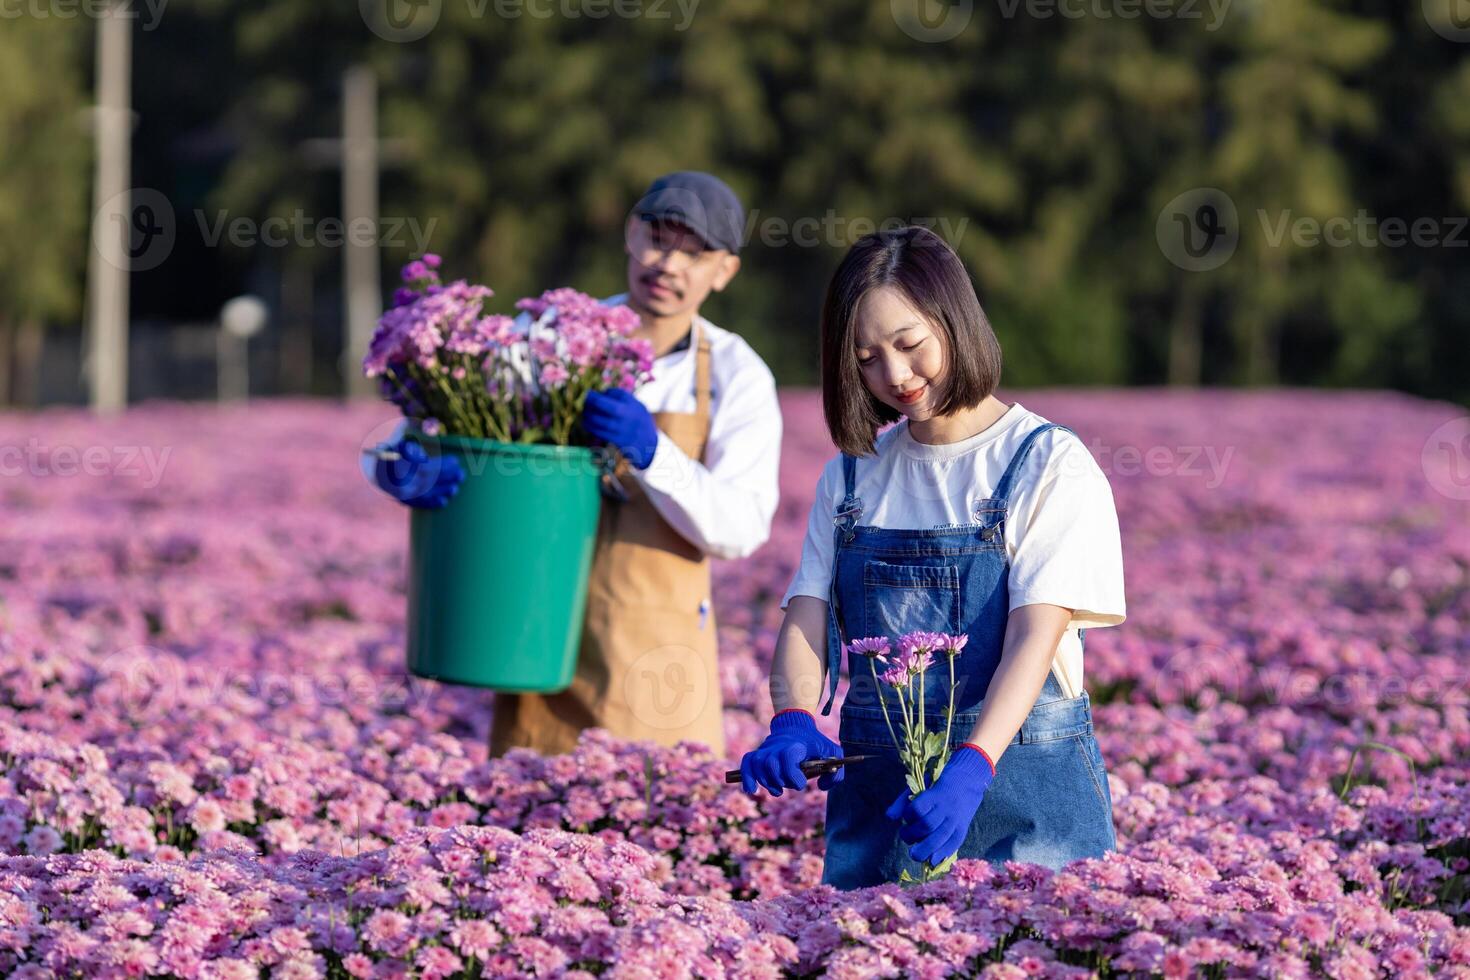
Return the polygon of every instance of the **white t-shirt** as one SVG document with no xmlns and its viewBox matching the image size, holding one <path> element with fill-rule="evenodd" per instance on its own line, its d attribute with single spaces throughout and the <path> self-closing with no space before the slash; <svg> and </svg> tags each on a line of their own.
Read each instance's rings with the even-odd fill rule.
<svg viewBox="0 0 1470 980">
<path fill-rule="evenodd" d="M 1110 484 L 1084 443 L 1071 432 L 1053 429 L 1038 436 L 1027 459 L 1014 478 L 1005 531 L 1009 562 L 1009 611 L 1026 604 L 1049 603 L 1076 610 L 1058 646 L 1054 668 L 1068 697 L 1083 691 L 1081 630 L 1121 624 L 1126 616 L 1120 532 Z M 959 442 L 931 446 L 912 439 L 906 418 L 877 435 L 875 456 L 856 458 L 855 491 L 864 506 L 858 524 L 895 529 L 930 529 L 946 525 L 975 523 L 976 502 L 992 495 L 1027 433 L 1049 421 L 1015 403 L 993 425 Z M 783 610 L 795 594 L 829 599 L 833 554 L 833 516 L 844 495 L 840 452 L 828 461 L 819 480 L 799 565 L 782 601 Z"/>
</svg>

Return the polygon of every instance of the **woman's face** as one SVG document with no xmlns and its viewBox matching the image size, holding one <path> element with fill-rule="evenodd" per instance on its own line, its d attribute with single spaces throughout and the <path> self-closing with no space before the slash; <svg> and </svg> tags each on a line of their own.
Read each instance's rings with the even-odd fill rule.
<svg viewBox="0 0 1470 980">
<path fill-rule="evenodd" d="M 944 379 L 944 337 L 896 288 L 885 286 L 868 291 L 860 300 L 856 313 L 854 339 L 856 356 L 862 376 L 869 390 L 880 400 L 913 421 L 930 418 L 939 402 L 935 392 L 942 392 Z"/>
</svg>

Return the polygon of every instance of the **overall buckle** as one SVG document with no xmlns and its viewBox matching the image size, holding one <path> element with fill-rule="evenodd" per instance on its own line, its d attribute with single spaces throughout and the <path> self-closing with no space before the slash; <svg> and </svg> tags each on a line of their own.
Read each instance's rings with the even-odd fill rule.
<svg viewBox="0 0 1470 980">
<path fill-rule="evenodd" d="M 844 503 L 833 513 L 834 524 L 842 525 L 851 514 L 853 524 L 863 511 L 862 501 L 858 498 L 854 498 L 849 502 Z"/>
</svg>

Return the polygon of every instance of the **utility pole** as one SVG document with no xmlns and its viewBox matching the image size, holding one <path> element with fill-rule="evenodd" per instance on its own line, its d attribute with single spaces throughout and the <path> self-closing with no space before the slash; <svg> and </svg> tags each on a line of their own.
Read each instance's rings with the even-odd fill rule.
<svg viewBox="0 0 1470 980">
<path fill-rule="evenodd" d="M 122 412 L 127 403 L 128 361 L 129 275 L 131 196 L 129 190 L 132 117 L 130 103 L 131 19 L 118 0 L 114 0 L 97 22 L 95 139 L 96 147 L 93 224 L 88 279 L 89 328 L 87 356 L 87 369 L 91 408 L 100 415 Z M 109 261 L 108 254 L 122 261 Z"/>
<path fill-rule="evenodd" d="M 377 136 L 377 84 L 372 69 L 362 64 L 348 68 L 343 77 L 342 209 L 345 227 L 344 286 L 347 326 L 342 368 L 346 395 L 372 394 L 378 386 L 364 377 L 361 365 L 382 310 L 379 251 L 376 230 L 369 241 L 360 241 L 351 231 L 359 218 L 368 218 L 367 228 L 378 229 L 379 167 Z"/>
<path fill-rule="evenodd" d="M 377 232 L 379 221 L 379 177 L 381 168 L 404 156 L 407 142 L 400 140 L 378 140 L 377 79 L 370 66 L 356 65 L 345 70 L 342 79 L 342 137 L 306 139 L 299 148 L 310 167 L 342 167 L 342 218 L 344 225 L 343 299 L 346 319 L 343 350 L 339 365 L 345 395 L 377 395 L 377 385 L 363 376 L 362 363 L 382 311 L 380 257 Z M 352 231 L 355 222 L 374 230 L 370 241 L 360 241 Z"/>
</svg>

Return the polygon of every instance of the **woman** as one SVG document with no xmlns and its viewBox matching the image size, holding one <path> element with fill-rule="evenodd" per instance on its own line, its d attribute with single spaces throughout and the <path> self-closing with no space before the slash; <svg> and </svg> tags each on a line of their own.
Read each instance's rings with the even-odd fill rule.
<svg viewBox="0 0 1470 980">
<path fill-rule="evenodd" d="M 823 402 L 827 425 L 838 450 L 819 480 L 799 568 L 786 594 L 771 683 L 775 714 L 768 739 L 741 760 L 744 791 L 806 789 L 801 760 L 842 754 L 878 755 L 818 781 L 828 791 L 824 881 L 844 889 L 892 881 L 949 857 L 1028 861 L 1054 867 L 1116 848 L 1107 780 L 1081 678 L 1083 630 L 1122 623 L 1125 617 L 1120 536 L 1109 482 L 1075 433 L 992 394 L 999 380 L 1002 353 L 959 257 L 938 236 L 920 226 L 868 235 L 852 247 L 829 284 L 821 320 Z M 968 635 L 957 660 L 951 756 L 939 779 L 912 799 L 866 662 L 844 642 L 859 637 L 896 637 L 917 629 Z M 811 709 L 824 691 L 829 714 L 843 650 L 848 652 L 850 688 L 840 709 L 839 746 L 818 732 Z M 947 669 L 927 672 L 926 727 L 941 732 L 950 683 Z"/>
</svg>

